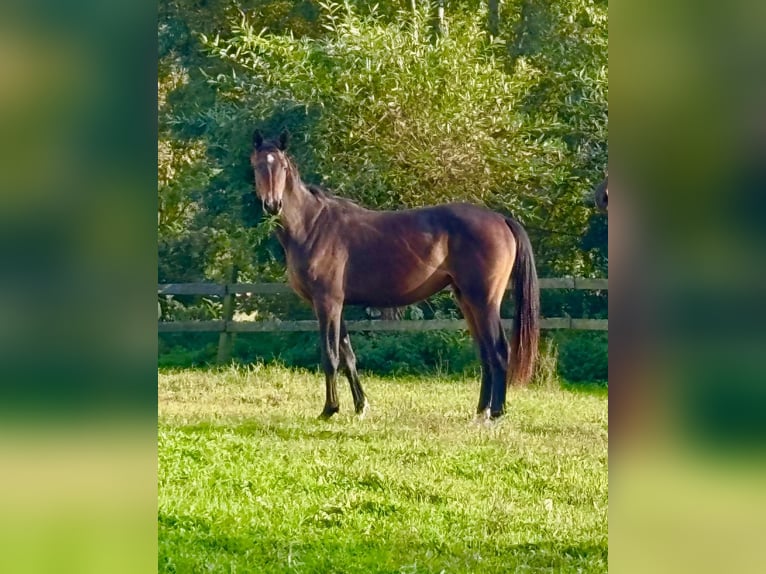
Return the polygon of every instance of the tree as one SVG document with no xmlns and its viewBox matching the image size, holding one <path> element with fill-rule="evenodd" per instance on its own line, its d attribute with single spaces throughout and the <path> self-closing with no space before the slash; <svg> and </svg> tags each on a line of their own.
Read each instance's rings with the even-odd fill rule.
<svg viewBox="0 0 766 574">
<path fill-rule="evenodd" d="M 162 3 L 160 13 L 160 189 L 160 275 L 170 280 L 219 278 L 236 262 L 243 279 L 280 278 L 280 251 L 261 225 L 261 208 L 252 198 L 252 180 L 247 161 L 250 134 L 256 125 L 271 133 L 288 126 L 298 137 L 293 149 L 304 177 L 372 207 L 397 208 L 457 200 L 478 202 L 518 216 L 529 228 L 542 274 L 597 274 L 593 258 L 581 249 L 579 241 L 588 225 L 590 210 L 582 201 L 601 177 L 606 161 L 607 105 L 607 7 L 579 0 L 557 0 L 546 4 L 527 0 L 506 7 L 500 22 L 500 2 L 491 2 L 488 9 L 497 11 L 497 33 L 507 49 L 489 41 L 487 15 L 478 12 L 475 0 L 450 3 L 450 33 L 434 42 L 407 32 L 426 25 L 427 14 L 399 2 L 381 2 L 377 10 L 362 2 L 285 2 L 264 0 L 243 2 L 238 10 L 222 0 L 201 7 L 186 0 Z"/>
<path fill-rule="evenodd" d="M 498 37 L 500 33 L 499 0 L 488 0 L 488 24 L 487 28 L 490 35 L 494 37 Z"/>
</svg>

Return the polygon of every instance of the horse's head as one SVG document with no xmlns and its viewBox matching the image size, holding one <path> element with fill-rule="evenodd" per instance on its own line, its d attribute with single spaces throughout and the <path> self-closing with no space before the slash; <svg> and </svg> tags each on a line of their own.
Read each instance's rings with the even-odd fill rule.
<svg viewBox="0 0 766 574">
<path fill-rule="evenodd" d="M 255 193 L 261 201 L 265 211 L 273 215 L 281 213 L 283 205 L 283 198 L 290 168 L 289 162 L 284 152 L 287 146 L 289 134 L 285 129 L 276 141 L 264 140 L 260 131 L 255 130 L 253 137 L 253 148 L 250 158 L 251 165 L 254 171 L 255 179 Z"/>
</svg>

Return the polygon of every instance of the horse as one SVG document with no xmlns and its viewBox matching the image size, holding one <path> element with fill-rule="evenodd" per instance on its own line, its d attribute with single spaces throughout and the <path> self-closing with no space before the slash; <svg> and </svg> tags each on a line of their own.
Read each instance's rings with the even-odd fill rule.
<svg viewBox="0 0 766 574">
<path fill-rule="evenodd" d="M 450 286 L 478 348 L 482 370 L 477 419 L 496 419 L 504 415 L 507 384 L 526 384 L 531 378 L 538 351 L 539 329 L 539 288 L 533 253 L 527 233 L 518 221 L 482 207 L 461 203 L 395 211 L 370 210 L 319 187 L 303 183 L 293 160 L 287 154 L 288 134 L 285 130 L 276 140 L 265 140 L 260 131 L 254 130 L 250 159 L 255 181 L 254 191 L 266 214 L 279 218 L 276 234 L 285 252 L 288 281 L 295 292 L 312 306 L 319 323 L 322 367 L 325 375 L 325 403 L 319 418 L 330 418 L 340 410 L 336 385 L 339 368 L 349 381 L 356 413 L 362 417 L 370 407 L 358 377 L 355 356 L 342 315 L 343 306 L 396 307 L 416 303 Z M 510 346 L 502 328 L 500 306 L 511 277 L 513 281 L 515 312 Z"/>
</svg>

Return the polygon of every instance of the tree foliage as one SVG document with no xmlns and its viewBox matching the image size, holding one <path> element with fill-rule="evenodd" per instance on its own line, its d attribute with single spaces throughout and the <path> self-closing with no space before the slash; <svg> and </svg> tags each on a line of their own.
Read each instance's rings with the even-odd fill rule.
<svg viewBox="0 0 766 574">
<path fill-rule="evenodd" d="M 598 274 L 603 266 L 598 251 L 582 250 L 581 238 L 590 225 L 592 209 L 583 200 L 605 172 L 607 123 L 607 5 L 585 0 L 522 0 L 500 3 L 499 35 L 488 35 L 486 6 L 479 2 L 448 2 L 443 36 L 430 34 L 435 8 L 427 2 L 409 3 L 381 2 L 377 8 L 361 2 L 307 2 L 255 1 L 239 3 L 178 1 L 162 3 L 160 13 L 160 87 L 159 200 L 160 277 L 166 280 L 219 279 L 235 265 L 245 279 L 281 277 L 280 252 L 261 225 L 260 207 L 252 198 L 252 178 L 247 164 L 252 128 L 274 132 L 286 126 L 296 134 L 292 150 L 304 179 L 327 186 L 372 208 L 404 208 L 459 200 L 476 202 L 517 216 L 530 230 L 541 274 Z"/>
</svg>

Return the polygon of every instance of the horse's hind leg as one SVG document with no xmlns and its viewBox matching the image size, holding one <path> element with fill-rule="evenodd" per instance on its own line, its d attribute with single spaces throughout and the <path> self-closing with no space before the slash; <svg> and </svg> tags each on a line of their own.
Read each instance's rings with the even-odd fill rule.
<svg viewBox="0 0 766 574">
<path fill-rule="evenodd" d="M 466 301 L 459 289 L 454 288 L 453 291 L 464 318 L 465 318 L 469 331 L 475 341 L 481 364 L 481 384 L 477 412 L 478 417 L 485 417 L 489 415 L 492 386 L 492 371 L 490 365 L 489 359 L 485 350 L 485 346 L 480 342 L 473 311 L 470 304 Z"/>
<path fill-rule="evenodd" d="M 458 300 L 474 337 L 478 345 L 482 366 L 482 382 L 477 413 L 483 415 L 489 406 L 491 418 L 497 418 L 503 415 L 506 395 L 507 374 L 509 365 L 510 348 L 501 324 L 500 307 L 504 290 L 504 285 L 491 286 L 476 282 L 467 289 L 457 289 Z"/>
<path fill-rule="evenodd" d="M 345 322 L 342 320 L 340 335 L 340 366 L 347 379 L 348 379 L 352 394 L 356 413 L 362 416 L 366 413 L 369 407 L 357 373 L 355 355 L 351 345 Z"/>
<path fill-rule="evenodd" d="M 489 406 L 491 418 L 497 418 L 504 415 L 507 385 L 507 375 L 509 364 L 510 348 L 502 326 L 499 310 L 492 306 L 481 309 L 473 308 L 483 365 L 491 374 L 491 388 Z M 486 401 L 486 395 L 482 394 L 482 399 Z M 484 407 L 487 403 L 480 403 Z"/>
<path fill-rule="evenodd" d="M 505 407 L 507 386 L 507 376 L 509 367 L 510 353 L 510 346 L 503 330 L 499 312 L 489 316 L 490 328 L 492 335 L 492 342 L 490 350 L 495 365 L 493 376 L 493 384 L 492 397 L 490 407 L 490 414 L 491 418 L 497 418 L 503 415 L 505 411 Z"/>
</svg>

